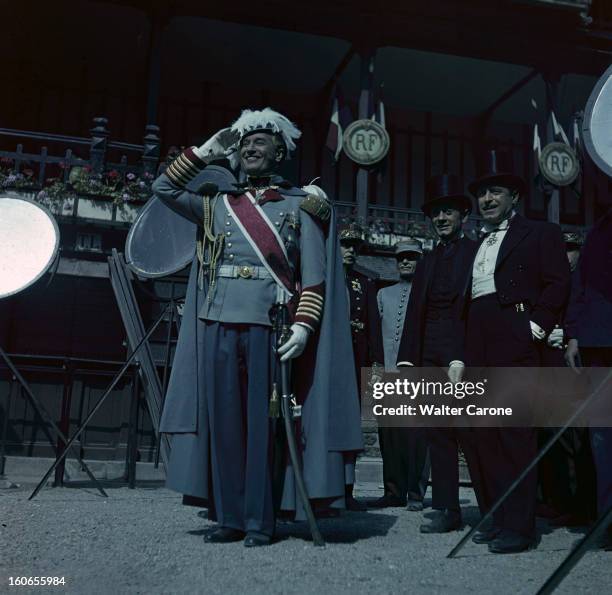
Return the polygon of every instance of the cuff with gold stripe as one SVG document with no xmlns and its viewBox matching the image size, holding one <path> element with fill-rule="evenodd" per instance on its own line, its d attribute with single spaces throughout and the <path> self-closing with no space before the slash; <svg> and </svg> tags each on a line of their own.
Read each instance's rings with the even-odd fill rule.
<svg viewBox="0 0 612 595">
<path fill-rule="evenodd" d="M 295 317 L 295 322 L 304 326 L 314 332 L 318 327 L 322 317 L 324 302 L 324 282 L 318 285 L 304 288 L 301 294 Z"/>
<path fill-rule="evenodd" d="M 169 165 L 165 172 L 172 182 L 181 187 L 185 187 L 207 164 L 195 154 L 193 147 L 185 150 Z"/>
</svg>

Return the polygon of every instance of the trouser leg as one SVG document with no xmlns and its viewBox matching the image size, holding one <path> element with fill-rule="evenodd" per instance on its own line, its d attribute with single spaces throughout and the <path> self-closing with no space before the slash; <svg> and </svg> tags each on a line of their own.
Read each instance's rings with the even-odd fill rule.
<svg viewBox="0 0 612 595">
<path fill-rule="evenodd" d="M 218 521 L 222 526 L 271 535 L 274 529 L 270 467 L 270 432 L 268 415 L 269 369 L 269 331 L 264 327 L 260 327 L 212 323 L 207 326 L 208 339 L 206 344 L 207 360 L 207 390 L 210 418 L 212 483 Z"/>
<path fill-rule="evenodd" d="M 437 509 L 459 510 L 459 484 L 458 461 L 458 450 L 456 438 L 453 428 L 429 428 L 427 434 L 431 459 L 432 489 L 432 508 Z"/>
<path fill-rule="evenodd" d="M 268 415 L 269 392 L 271 384 L 270 379 L 269 358 L 271 353 L 270 332 L 265 326 L 251 326 L 243 335 L 244 349 L 246 357 L 248 374 L 246 409 L 248 423 L 246 445 L 244 514 L 245 530 L 260 532 L 271 536 L 274 531 L 274 515 L 271 476 L 271 450 L 270 421 Z"/>
</svg>

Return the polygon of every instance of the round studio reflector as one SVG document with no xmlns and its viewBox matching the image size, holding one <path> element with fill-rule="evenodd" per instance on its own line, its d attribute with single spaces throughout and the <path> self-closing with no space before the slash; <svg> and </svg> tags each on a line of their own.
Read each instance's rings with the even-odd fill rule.
<svg viewBox="0 0 612 595">
<path fill-rule="evenodd" d="M 24 198 L 0 196 L 0 299 L 16 294 L 35 283 L 40 277 L 44 275 L 57 257 L 60 236 L 56 221 L 49 211 L 39 204 Z"/>
<path fill-rule="evenodd" d="M 597 82 L 590 96 L 585 109 L 583 124 L 583 138 L 586 151 L 597 166 L 608 175 L 612 177 L 612 65 L 605 72 Z"/>
<path fill-rule="evenodd" d="M 195 255 L 197 225 L 171 210 L 158 197 L 153 197 L 142 209 L 138 217 L 131 227 L 126 241 L 125 254 L 126 262 L 137 275 L 146 278 L 158 278 L 173 274 L 181 270 L 191 263 Z M 192 192 L 197 192 L 203 184 L 212 184 L 221 191 L 232 189 L 237 180 L 230 171 L 220 166 L 209 165 L 197 176 L 193 179 L 186 188 Z"/>
</svg>

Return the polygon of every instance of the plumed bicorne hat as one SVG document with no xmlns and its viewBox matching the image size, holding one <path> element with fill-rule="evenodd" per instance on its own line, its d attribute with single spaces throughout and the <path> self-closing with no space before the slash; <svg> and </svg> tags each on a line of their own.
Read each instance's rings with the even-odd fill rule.
<svg viewBox="0 0 612 595">
<path fill-rule="evenodd" d="M 265 131 L 279 136 L 284 143 L 287 150 L 286 158 L 290 159 L 290 153 L 295 150 L 296 146 L 294 141 L 300 138 L 302 133 L 288 118 L 268 107 L 261 110 L 253 110 L 247 109 L 243 110 L 239 118 L 232 124 L 231 129 L 239 134 L 239 143 L 247 136 L 256 132 Z M 240 161 L 239 152 L 235 152 L 229 155 L 230 164 L 233 168 L 237 168 Z"/>
<path fill-rule="evenodd" d="M 427 182 L 425 201 L 421 208 L 427 216 L 431 216 L 431 210 L 436 206 L 443 204 L 449 204 L 463 211 L 471 212 L 472 208 L 472 201 L 464 192 L 463 185 L 458 176 L 451 174 L 444 173 L 433 177 Z"/>
<path fill-rule="evenodd" d="M 517 175 L 512 154 L 508 151 L 500 150 L 488 148 L 481 156 L 477 163 L 477 178 L 468 185 L 469 192 L 476 198 L 478 191 L 483 185 L 499 185 L 518 191 L 522 197 L 526 194 L 527 187 L 523 178 Z"/>
</svg>

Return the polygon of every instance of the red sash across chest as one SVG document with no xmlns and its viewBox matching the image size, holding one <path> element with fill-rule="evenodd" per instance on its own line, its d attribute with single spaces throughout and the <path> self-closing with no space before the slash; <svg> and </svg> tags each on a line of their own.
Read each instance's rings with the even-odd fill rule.
<svg viewBox="0 0 612 595">
<path fill-rule="evenodd" d="M 260 259 L 263 265 L 271 274 L 277 283 L 291 295 L 294 291 L 294 284 L 292 272 L 288 262 L 286 251 L 283 241 L 275 227 L 263 210 L 256 202 L 251 193 L 249 192 L 239 196 L 225 195 L 225 202 L 228 209 L 249 243 Z M 267 190 L 265 197 L 269 202 L 282 200 L 282 196 L 275 191 Z"/>
</svg>

